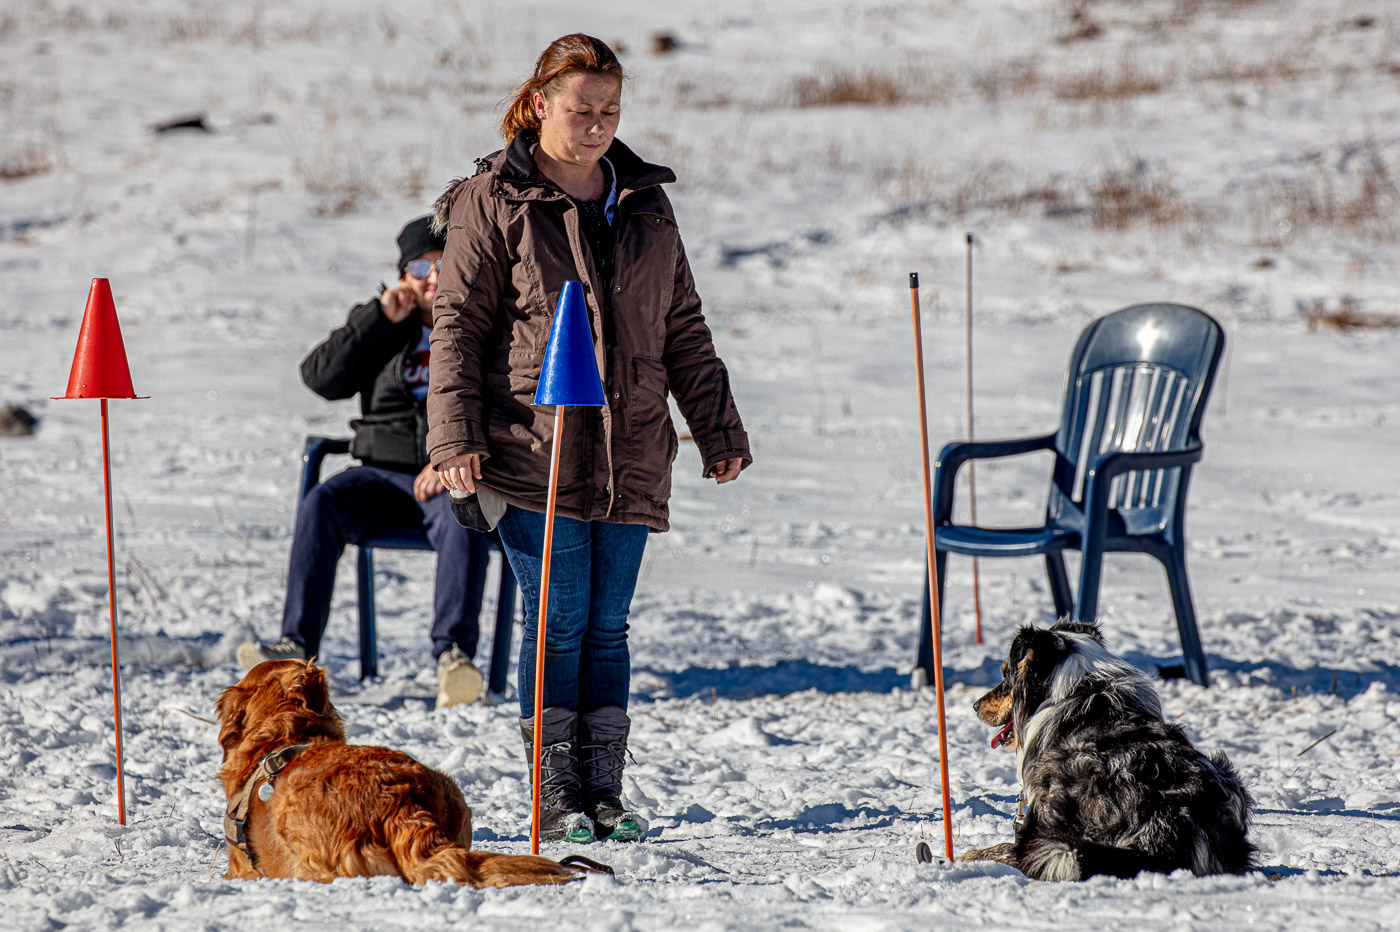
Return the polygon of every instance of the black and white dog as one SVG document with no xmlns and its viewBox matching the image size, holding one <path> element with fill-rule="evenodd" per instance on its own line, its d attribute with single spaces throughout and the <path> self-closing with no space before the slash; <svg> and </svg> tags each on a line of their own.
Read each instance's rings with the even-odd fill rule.
<svg viewBox="0 0 1400 932">
<path fill-rule="evenodd" d="M 1023 790 L 1014 841 L 965 853 L 961 860 L 996 860 L 1039 880 L 1076 880 L 1099 874 L 1130 878 L 1143 871 L 1167 873 L 1185 867 L 1197 875 L 1250 871 L 1255 848 L 1247 839 L 1253 801 L 1227 759 L 1220 752 L 1207 757 L 1194 747 L 1180 726 L 1164 722 L 1158 693 L 1148 675 L 1107 652 L 1097 625 L 1062 620 L 1048 629 L 1024 627 L 1014 636 L 1000 683 L 973 704 L 981 722 L 999 729 L 990 744 L 1015 749 Z"/>
</svg>

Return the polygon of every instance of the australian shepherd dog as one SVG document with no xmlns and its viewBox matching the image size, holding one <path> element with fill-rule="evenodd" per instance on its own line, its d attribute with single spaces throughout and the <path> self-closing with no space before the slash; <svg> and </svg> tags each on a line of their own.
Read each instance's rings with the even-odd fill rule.
<svg viewBox="0 0 1400 932">
<path fill-rule="evenodd" d="M 223 691 L 217 704 L 224 763 L 220 774 L 228 800 L 224 829 L 229 846 L 228 879 L 287 878 L 327 882 L 336 877 L 396 875 L 409 882 L 450 881 L 477 887 L 564 883 L 579 878 L 584 870 L 612 871 L 580 857 L 560 863 L 542 857 L 503 855 L 470 850 L 472 835 L 471 813 L 456 782 L 397 750 L 346 744 L 341 720 L 328 698 L 325 671 L 312 661 L 280 660 L 259 663 L 236 685 Z"/>
<path fill-rule="evenodd" d="M 1154 683 L 1145 673 L 1107 652 L 1097 624 L 1062 621 L 1047 629 L 1024 627 L 1013 638 L 1000 683 L 973 704 L 980 721 L 998 729 L 990 744 L 1015 750 L 1022 785 L 1014 841 L 968 852 L 961 860 L 999 860 L 1038 880 L 1078 880 L 1097 874 L 1129 878 L 1143 871 L 1167 873 L 1184 867 L 1197 875 L 1246 872 L 1251 869 L 1255 848 L 1247 839 L 1253 801 L 1225 755 L 1198 752 L 1180 726 L 1165 722 Z"/>
</svg>

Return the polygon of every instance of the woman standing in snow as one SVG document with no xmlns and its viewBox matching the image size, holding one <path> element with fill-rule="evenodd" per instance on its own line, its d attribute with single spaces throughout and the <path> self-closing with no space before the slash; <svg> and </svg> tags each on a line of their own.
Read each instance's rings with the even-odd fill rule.
<svg viewBox="0 0 1400 932">
<path fill-rule="evenodd" d="M 508 504 L 498 530 L 525 596 L 527 616 L 518 669 L 522 734 L 532 763 L 535 641 L 554 411 L 532 407 L 556 302 L 566 280 L 582 281 L 595 342 L 600 344 L 607 407 L 572 413 L 562 441 L 546 642 L 541 737 L 542 837 L 549 839 L 639 838 L 647 826 L 621 802 L 621 782 L 629 728 L 627 618 L 648 533 L 667 531 L 671 468 L 678 445 L 666 398 L 672 393 L 701 454 L 703 473 L 721 484 L 733 480 L 752 459 L 724 365 L 715 352 L 668 198 L 660 186 L 676 179 L 670 169 L 645 162 L 614 137 L 619 120 L 623 70 L 609 46 L 596 38 L 576 33 L 554 41 L 538 59 L 532 76 L 519 88 L 500 128 L 507 148 L 479 161 L 476 176 L 454 183 L 437 203 L 437 221 L 446 234 L 431 347 L 428 452 L 448 488 L 459 491 L 489 490 Z"/>
</svg>

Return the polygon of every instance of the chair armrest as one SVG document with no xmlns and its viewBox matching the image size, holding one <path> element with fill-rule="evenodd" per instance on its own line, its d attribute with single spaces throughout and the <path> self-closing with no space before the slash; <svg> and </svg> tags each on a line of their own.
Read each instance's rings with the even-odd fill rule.
<svg viewBox="0 0 1400 932">
<path fill-rule="evenodd" d="M 935 467 L 939 468 L 946 467 L 956 473 L 963 463 L 969 460 L 997 458 L 1011 456 L 1048 449 L 1052 447 L 1057 433 L 1053 432 L 1042 436 L 990 441 L 956 441 L 945 444 L 940 451 Z"/>
<path fill-rule="evenodd" d="M 952 513 L 957 474 L 962 465 L 970 460 L 1000 458 L 1053 449 L 1056 432 L 1045 435 L 997 441 L 950 442 L 941 449 L 934 465 L 933 499 L 934 505 L 934 522 L 936 526 L 949 522 Z"/>
<path fill-rule="evenodd" d="M 1168 452 L 1117 452 L 1102 454 L 1093 460 L 1086 474 L 1083 502 L 1086 525 L 1086 535 L 1101 539 L 1106 529 L 1108 517 L 1108 501 L 1114 479 L 1121 474 L 1131 471 L 1189 467 L 1200 460 L 1204 446 L 1197 440 L 1181 450 Z"/>
<path fill-rule="evenodd" d="M 1204 447 L 1200 441 L 1196 441 L 1181 450 L 1166 452 L 1113 452 L 1102 454 L 1092 460 L 1086 475 L 1086 481 L 1098 478 L 1106 483 L 1117 476 L 1130 471 L 1175 468 L 1192 465 L 1201 459 Z"/>
<path fill-rule="evenodd" d="M 326 456 L 349 454 L 350 441 L 345 438 L 331 438 L 312 435 L 306 438 L 302 456 L 303 465 L 300 482 L 298 500 L 298 504 L 319 481 L 323 462 Z"/>
</svg>

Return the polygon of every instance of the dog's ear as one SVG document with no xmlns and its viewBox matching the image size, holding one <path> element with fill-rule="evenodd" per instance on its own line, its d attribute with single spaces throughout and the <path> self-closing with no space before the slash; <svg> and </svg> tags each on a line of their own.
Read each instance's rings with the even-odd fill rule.
<svg viewBox="0 0 1400 932">
<path fill-rule="evenodd" d="M 1101 626 L 1097 621 L 1089 622 L 1075 621 L 1066 617 L 1057 621 L 1049 630 L 1059 632 L 1085 635 L 1091 638 L 1102 646 L 1104 642 Z"/>
<path fill-rule="evenodd" d="M 243 735 L 246 710 L 246 696 L 244 690 L 236 685 L 224 689 L 216 703 L 217 718 L 220 724 L 219 742 L 226 756 L 230 750 L 238 744 Z"/>
<path fill-rule="evenodd" d="M 300 672 L 297 680 L 288 694 L 298 700 L 310 711 L 318 715 L 325 715 L 329 708 L 328 690 L 325 670 L 315 665 L 314 659 L 307 661 L 304 670 Z"/>
<path fill-rule="evenodd" d="M 1033 648 L 1028 647 L 1017 666 L 1017 678 L 1024 681 L 1028 678 L 1028 673 L 1034 663 L 1035 653 Z"/>
</svg>

